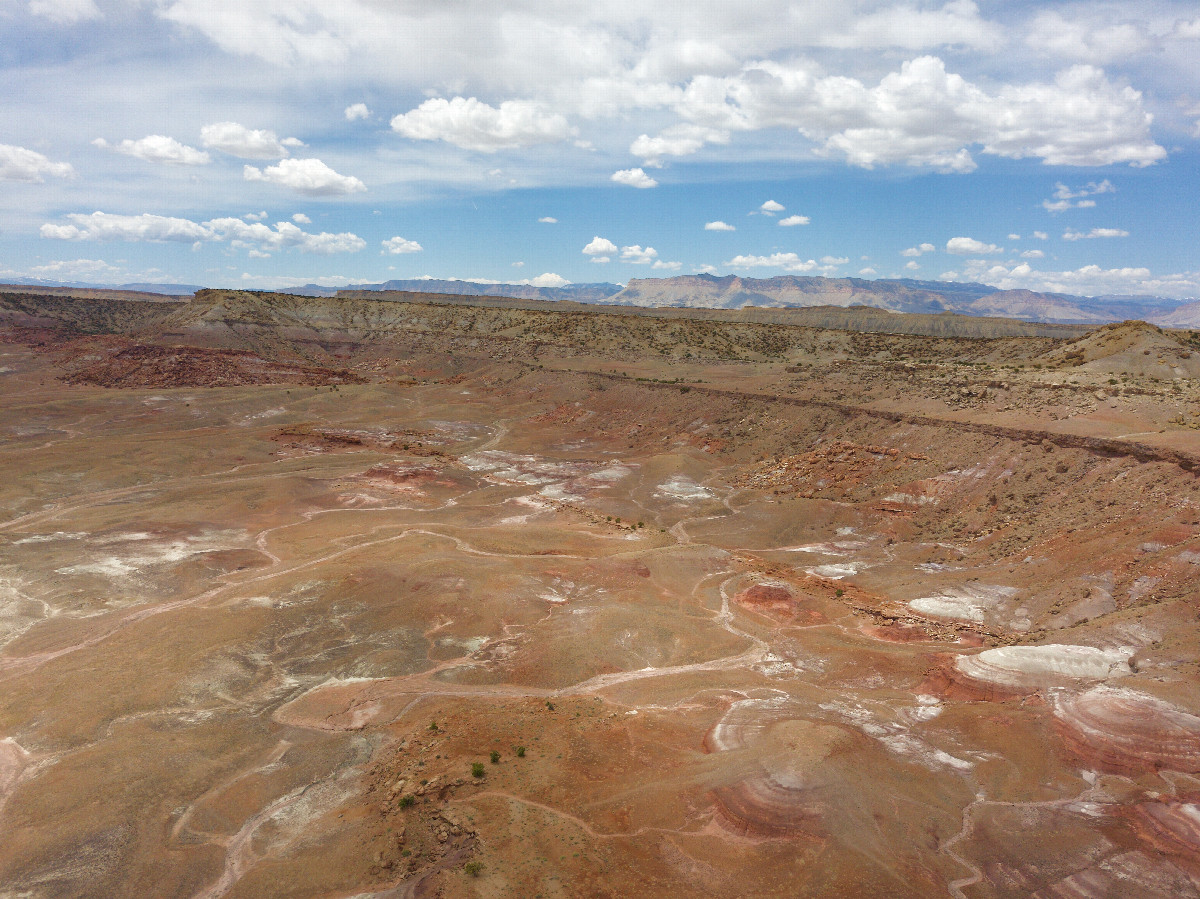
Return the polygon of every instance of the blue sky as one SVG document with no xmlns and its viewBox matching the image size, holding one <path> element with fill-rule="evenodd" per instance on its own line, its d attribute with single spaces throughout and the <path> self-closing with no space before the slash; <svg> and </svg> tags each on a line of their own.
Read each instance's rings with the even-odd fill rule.
<svg viewBox="0 0 1200 899">
<path fill-rule="evenodd" d="M 696 273 L 938 278 L 1084 294 L 1200 295 L 1200 15 L 1193 2 L 874 2 L 638 3 L 622 0 L 427 3 L 397 0 L 0 0 L 0 276 L 100 282 L 158 281 L 258 288 L 426 277 L 562 284 Z"/>
</svg>

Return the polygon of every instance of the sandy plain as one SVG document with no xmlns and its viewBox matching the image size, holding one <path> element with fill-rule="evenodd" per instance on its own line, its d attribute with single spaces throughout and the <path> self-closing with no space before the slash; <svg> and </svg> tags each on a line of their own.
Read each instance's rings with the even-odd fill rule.
<svg viewBox="0 0 1200 899">
<path fill-rule="evenodd" d="M 781 352 L 706 334 L 647 348 L 533 332 L 503 338 L 414 325 L 370 337 L 346 327 L 320 344 L 280 341 L 277 322 L 248 335 L 193 331 L 184 386 L 156 348 L 179 342 L 115 327 L 99 335 L 10 326 L 0 352 L 0 718 L 0 896 L 524 896 L 1137 896 L 1200 896 L 1200 665 L 1197 580 L 1200 573 L 1200 395 L 1187 368 L 1200 360 L 1179 337 L 1135 325 L 1074 340 L 939 341 L 815 331 Z M 215 345 L 272 361 L 202 355 Z"/>
</svg>

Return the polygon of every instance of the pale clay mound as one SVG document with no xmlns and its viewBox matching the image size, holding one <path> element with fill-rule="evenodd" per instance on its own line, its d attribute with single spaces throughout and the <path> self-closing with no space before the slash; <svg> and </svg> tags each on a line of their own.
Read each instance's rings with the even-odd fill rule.
<svg viewBox="0 0 1200 899">
<path fill-rule="evenodd" d="M 1133 651 L 1128 649 L 1100 649 L 1087 646 L 1050 644 L 1039 646 L 1007 646 L 986 650 L 974 656 L 961 656 L 954 662 L 958 672 L 971 679 L 1012 688 L 1036 688 L 1054 685 L 1065 680 L 1100 680 L 1132 674 L 1129 662 Z"/>
<path fill-rule="evenodd" d="M 999 606 L 1019 592 L 1016 588 L 1006 586 L 985 584 L 968 584 L 960 587 L 951 588 L 932 595 L 911 600 L 907 605 L 915 611 L 927 615 L 968 620 L 977 623 L 982 623 L 989 612 L 995 612 Z"/>
<path fill-rule="evenodd" d="M 713 498 L 714 495 L 712 491 L 698 484 L 690 478 L 684 475 L 676 475 L 659 486 L 655 492 L 655 496 L 659 498 L 671 498 L 682 501 L 698 501 Z"/>
</svg>

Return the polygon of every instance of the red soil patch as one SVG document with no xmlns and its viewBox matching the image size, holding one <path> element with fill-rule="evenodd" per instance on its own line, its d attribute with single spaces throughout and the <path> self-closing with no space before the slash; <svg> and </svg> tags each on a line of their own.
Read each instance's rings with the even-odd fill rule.
<svg viewBox="0 0 1200 899">
<path fill-rule="evenodd" d="M 759 583 L 754 585 L 734 596 L 734 601 L 745 608 L 780 622 L 792 622 L 801 617 L 808 623 L 821 623 L 827 620 L 823 614 L 814 609 L 803 608 L 802 599 L 785 586 Z"/>
</svg>

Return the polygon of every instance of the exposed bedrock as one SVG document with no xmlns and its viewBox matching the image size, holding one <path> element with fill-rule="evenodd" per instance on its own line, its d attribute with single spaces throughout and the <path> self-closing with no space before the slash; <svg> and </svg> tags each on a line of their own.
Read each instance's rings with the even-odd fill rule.
<svg viewBox="0 0 1200 899">
<path fill-rule="evenodd" d="M 1080 694 L 1065 693 L 1055 699 L 1054 716 L 1067 749 L 1086 764 L 1098 769 L 1120 774 L 1135 775 L 1163 769 L 1191 773 L 1200 772 L 1200 718 L 1145 693 L 1102 685 Z"/>
</svg>

